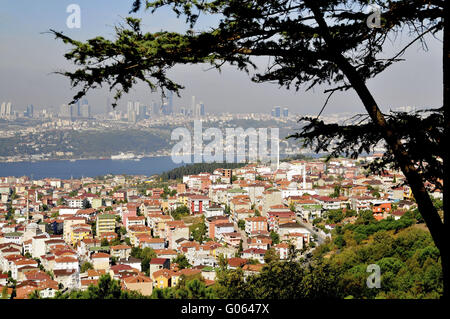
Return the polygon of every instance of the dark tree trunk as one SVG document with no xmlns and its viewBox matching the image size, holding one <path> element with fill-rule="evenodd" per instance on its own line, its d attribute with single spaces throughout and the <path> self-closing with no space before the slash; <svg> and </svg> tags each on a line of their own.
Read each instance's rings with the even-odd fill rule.
<svg viewBox="0 0 450 319">
<path fill-rule="evenodd" d="M 440 250 L 442 267 L 444 276 L 444 298 L 448 298 L 448 244 L 446 244 L 445 236 L 448 229 L 448 221 L 443 223 L 442 220 L 433 204 L 424 184 L 424 180 L 416 168 L 413 162 L 404 148 L 393 127 L 388 124 L 371 93 L 367 87 L 364 80 L 353 65 L 341 54 L 336 52 L 334 44 L 324 17 L 316 2 L 311 0 L 308 0 L 304 2 L 310 7 L 321 30 L 321 33 L 328 46 L 329 54 L 331 58 L 343 72 L 358 95 L 361 100 L 371 119 L 377 126 L 388 146 L 393 153 L 410 187 L 422 216 L 438 249 Z M 448 131 L 448 110 L 447 112 L 449 83 L 448 76 L 448 61 L 449 57 L 448 44 L 448 27 L 444 29 L 444 63 L 443 67 L 444 71 L 444 113 L 447 132 L 445 133 L 444 144 Z M 447 187 L 444 182 L 444 213 L 448 202 Z M 448 148 L 445 143 L 444 149 L 446 150 L 444 158 L 444 164 L 448 153 Z M 448 16 L 448 0 L 445 3 L 445 10 Z M 445 21 L 445 25 L 448 26 L 448 21 Z M 445 168 L 446 173 L 449 171 Z"/>
<path fill-rule="evenodd" d="M 344 57 L 341 56 L 336 60 L 360 98 L 372 120 L 378 127 L 384 138 L 388 146 L 392 151 L 402 171 L 405 176 L 414 196 L 420 212 L 424 219 L 429 229 L 435 243 L 440 250 L 443 245 L 443 224 L 438 212 L 431 199 L 424 185 L 424 182 L 403 146 L 394 129 L 386 121 L 377 104 L 363 80 L 360 76 L 357 71 Z"/>
<path fill-rule="evenodd" d="M 447 0 L 444 5 L 444 16 L 443 45 L 443 97 L 444 119 L 444 137 L 442 147 L 444 151 L 444 172 L 443 183 L 444 187 L 443 196 L 444 225 L 444 229 L 442 233 L 443 236 L 450 234 L 449 216 L 448 207 L 449 202 L 448 187 L 448 182 L 447 182 L 449 174 L 448 163 L 449 156 L 448 137 L 450 125 L 449 118 L 450 86 L 450 49 L 449 45 L 450 41 L 450 31 L 449 27 L 450 7 L 449 1 Z M 448 299 L 449 297 L 449 249 L 448 240 L 443 243 L 441 251 L 441 260 L 443 269 L 444 281 L 444 298 Z"/>
<path fill-rule="evenodd" d="M 356 70 L 345 60 L 341 66 L 356 92 L 362 101 L 373 122 L 376 123 L 383 135 L 388 147 L 392 150 L 411 189 L 417 204 L 420 212 L 424 219 L 433 239 L 441 254 L 441 262 L 444 276 L 443 280 L 444 284 L 444 298 L 448 298 L 448 245 L 444 237 L 447 233 L 448 223 L 443 224 L 436 208 L 433 204 L 429 195 L 424 185 L 424 181 L 409 158 L 400 141 L 396 136 L 394 129 L 387 124 L 375 101 L 366 86 L 364 82 L 359 76 Z M 444 202 L 446 201 L 447 193 L 444 188 Z M 444 212 L 446 207 L 444 203 Z"/>
<path fill-rule="evenodd" d="M 423 179 L 414 164 L 409 157 L 400 140 L 396 135 L 395 129 L 389 126 L 371 94 L 364 82 L 359 76 L 355 68 L 345 60 L 341 66 L 344 72 L 363 103 L 373 122 L 377 125 L 385 140 L 388 146 L 392 151 L 410 187 L 422 216 L 441 255 L 441 261 L 444 277 L 444 298 L 448 297 L 448 257 L 448 245 L 445 238 L 448 228 L 448 221 L 444 224 L 425 187 Z M 448 201 L 446 187 L 444 182 L 444 212 Z M 445 157 L 443 162 L 446 163 Z"/>
</svg>

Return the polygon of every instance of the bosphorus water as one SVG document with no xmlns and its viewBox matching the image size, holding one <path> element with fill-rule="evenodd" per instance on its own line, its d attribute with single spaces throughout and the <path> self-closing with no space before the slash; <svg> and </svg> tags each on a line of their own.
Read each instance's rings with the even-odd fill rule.
<svg viewBox="0 0 450 319">
<path fill-rule="evenodd" d="M 18 177 L 27 176 L 32 179 L 55 178 L 64 179 L 101 176 L 109 174 L 118 175 L 141 175 L 150 176 L 168 171 L 177 167 L 186 165 L 186 163 L 175 163 L 171 156 L 161 156 L 157 157 L 144 157 L 137 161 L 133 159 L 129 160 L 96 159 L 84 160 L 56 160 L 29 162 L 0 162 L 0 177 L 13 176 Z M 324 154 L 306 154 L 312 157 L 318 157 Z M 280 160 L 290 155 L 280 153 Z"/>
<path fill-rule="evenodd" d="M 92 177 L 109 174 L 144 175 L 149 176 L 161 173 L 183 165 L 179 164 L 173 162 L 170 156 L 163 156 L 159 157 L 144 157 L 138 161 L 132 160 L 114 160 L 108 159 L 78 160 L 74 161 L 64 160 L 39 161 L 35 162 L 14 162 L 0 163 L 0 176 L 17 176 L 15 177 L 27 176 L 33 179 L 52 178 L 68 179 L 73 178 Z"/>
</svg>

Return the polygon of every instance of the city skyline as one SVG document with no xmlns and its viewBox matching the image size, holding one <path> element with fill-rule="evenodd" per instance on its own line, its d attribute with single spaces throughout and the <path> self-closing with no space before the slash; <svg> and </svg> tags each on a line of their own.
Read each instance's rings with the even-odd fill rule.
<svg viewBox="0 0 450 319">
<path fill-rule="evenodd" d="M 26 117 L 34 117 L 31 115 L 35 112 L 49 111 L 59 115 L 64 114 L 63 108 L 69 108 L 72 117 L 89 117 L 95 115 L 107 114 L 114 111 L 129 113 L 129 102 L 134 101 L 140 104 L 140 107 L 144 107 L 146 112 L 148 110 L 150 114 L 160 114 L 164 115 L 177 114 L 182 114 L 187 115 L 191 114 L 197 117 L 206 115 L 205 103 L 200 99 L 196 100 L 196 96 L 191 96 L 191 105 L 173 104 L 173 93 L 169 92 L 168 96 L 161 101 L 154 100 L 141 102 L 135 99 L 131 99 L 121 102 L 113 109 L 111 99 L 108 95 L 105 100 L 105 107 L 101 108 L 101 104 L 95 107 L 96 111 L 92 112 L 93 105 L 88 103 L 88 99 L 84 98 L 73 104 L 65 103 L 55 106 L 36 105 L 35 103 L 17 106 L 13 101 L 2 101 L 0 109 L 0 116 L 3 117 L 7 114 L 12 115 L 15 113 L 24 113 Z M 275 108 L 280 107 L 280 113 L 276 117 L 282 115 L 286 118 L 285 112 L 290 108 L 276 105 Z M 269 113 L 273 113 L 274 107 L 270 111 L 263 110 L 256 112 L 245 112 L 245 110 L 238 112 L 230 112 L 233 113 Z M 224 112 L 213 111 L 207 113 L 216 114 L 220 114 Z M 84 105 L 88 105 L 88 109 L 82 110 Z M 90 114 L 87 116 L 82 116 L 82 114 Z M 73 113 L 76 109 L 77 114 Z M 138 114 L 139 112 L 136 108 Z"/>
<path fill-rule="evenodd" d="M 12 101 L 20 110 L 31 104 L 38 108 L 44 105 L 59 108 L 60 104 L 69 103 L 75 91 L 70 89 L 68 80 L 51 72 L 72 68 L 62 56 L 71 48 L 56 41 L 46 32 L 53 28 L 77 39 L 82 40 L 98 35 L 110 38 L 113 32 L 113 26 L 119 24 L 128 13 L 130 4 L 127 2 L 104 5 L 104 0 L 91 3 L 85 0 L 80 1 L 82 25 L 80 29 L 69 29 L 65 24 L 68 14 L 65 9 L 72 2 L 51 0 L 44 3 L 36 3 L 22 4 L 9 2 L 3 5 L 0 22 L 0 39 L 4 45 L 0 53 L 0 68 L 2 72 L 0 79 L 0 101 Z M 252 83 L 249 76 L 225 65 L 221 74 L 213 70 L 205 72 L 209 65 L 185 66 L 177 66 L 170 72 L 174 79 L 185 86 L 181 98 L 173 96 L 173 105 L 190 106 L 191 96 L 202 96 L 202 100 L 210 112 L 214 113 L 226 109 L 230 112 L 270 112 L 274 106 L 279 105 L 290 108 L 290 113 L 318 113 L 327 97 L 323 94 L 324 86 L 309 92 L 281 89 L 277 85 L 268 83 L 260 84 Z M 439 107 L 442 102 L 442 89 L 440 85 L 442 69 L 440 45 L 439 41 L 431 37 L 427 41 L 428 50 L 424 51 L 417 45 L 412 46 L 403 57 L 407 61 L 398 63 L 378 77 L 368 82 L 383 111 L 403 106 L 424 107 Z M 164 28 L 179 32 L 184 31 L 186 27 L 181 19 L 177 19 L 169 10 L 163 9 L 154 17 L 148 11 L 132 15 L 143 19 L 145 30 L 153 32 Z M 359 112 L 363 109 L 359 100 L 352 90 L 334 95 L 323 113 Z M 149 88 L 141 84 L 123 97 L 118 104 L 126 106 L 127 100 L 152 101 L 161 101 L 161 95 L 150 92 Z M 86 98 L 91 101 L 93 114 L 104 112 L 104 106 L 108 97 L 112 100 L 112 94 L 104 88 L 89 92 Z M 404 42 L 400 40 L 395 46 L 389 45 L 386 49 L 386 55 L 391 57 Z M 204 17 L 199 20 L 198 28 L 203 28 L 215 22 L 210 18 Z M 265 68 L 266 60 L 262 58 L 255 61 L 260 68 Z M 20 26 L 13 21 L 23 21 Z M 38 16 L 34 12 L 42 12 Z"/>
</svg>

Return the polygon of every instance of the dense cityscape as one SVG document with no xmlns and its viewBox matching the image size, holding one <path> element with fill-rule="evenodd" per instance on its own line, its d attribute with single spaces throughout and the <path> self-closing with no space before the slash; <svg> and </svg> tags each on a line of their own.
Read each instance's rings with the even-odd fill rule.
<svg viewBox="0 0 450 319">
<path fill-rule="evenodd" d="M 138 102 L 127 102 L 127 112 L 115 109 L 108 103 L 107 112 L 93 115 L 89 111 L 91 107 L 86 99 L 75 105 L 62 105 L 60 112 L 53 112 L 46 108 L 36 113 L 32 104 L 23 112 L 11 111 L 11 103 L 3 102 L 0 115 L 0 162 L 20 162 L 25 161 L 91 159 L 127 159 L 170 155 L 171 149 L 174 143 L 170 138 L 172 130 L 177 127 L 187 127 L 192 129 L 194 119 L 201 120 L 204 127 L 217 127 L 223 130 L 228 127 L 258 128 L 265 127 L 280 127 L 280 154 L 298 154 L 311 153 L 312 150 L 302 147 L 298 141 L 284 138 L 297 131 L 300 126 L 298 122 L 299 114 L 290 114 L 288 109 L 276 105 L 270 114 L 260 113 L 221 113 L 217 114 L 205 113 L 204 103 L 195 103 L 195 96 L 192 96 L 192 109 L 180 107 L 175 113 L 172 102 L 156 103 L 148 107 Z M 322 118 L 326 123 L 342 122 L 351 117 L 351 113 L 326 114 Z M 397 110 L 411 110 L 411 107 L 404 107 Z M 383 151 L 382 146 L 375 151 Z"/>
<path fill-rule="evenodd" d="M 284 312 L 307 317 L 369 314 L 384 316 L 392 311 L 379 306 L 394 306 L 404 317 L 423 309 L 428 312 L 450 297 L 450 259 L 447 175 L 450 86 L 450 0 L 391 0 L 387 1 L 327 0 L 130 1 L 49 0 L 43 1 L 3 1 L 0 5 L 0 262 L 0 314 L 20 314 L 60 316 L 69 312 L 93 317 L 89 304 L 103 317 L 160 314 L 166 318 L 281 318 Z M 54 306 L 68 303 L 63 312 L 50 313 Z"/>
<path fill-rule="evenodd" d="M 378 154 L 357 160 L 341 158 L 325 162 L 321 160 L 287 160 L 272 166 L 251 164 L 232 169 L 216 169 L 165 181 L 159 176 L 105 176 L 100 179 L 88 178 L 67 180 L 55 179 L 32 180 L 26 177 L 0 177 L 1 202 L 0 207 L 0 288 L 3 298 L 50 298 L 87 291 L 89 285 L 97 284 L 106 273 L 119 282 L 121 290 L 149 297 L 161 297 L 168 289 L 177 290 L 181 279 L 189 282 L 196 281 L 211 291 L 224 283 L 218 277 L 221 267 L 227 269 L 242 269 L 244 278 L 260 273 L 267 263 L 290 258 L 307 261 L 315 254 L 324 253 L 327 258 L 342 258 L 343 248 L 355 239 L 360 246 L 371 241 L 373 230 L 367 234 L 356 232 L 352 238 L 342 235 L 345 228 L 352 225 L 361 225 L 361 219 L 393 227 L 399 236 L 409 228 L 425 237 L 424 223 L 413 212 L 416 207 L 409 188 L 401 185 L 405 178 L 398 171 L 388 171 L 382 176 L 366 176 L 363 165 L 376 159 Z M 387 287 L 379 293 L 388 296 L 395 293 Z M 441 192 L 433 192 L 433 197 L 438 201 L 442 200 Z M 299 252 L 293 258 L 292 251 Z M 419 250 L 428 247 L 415 247 Z"/>
</svg>

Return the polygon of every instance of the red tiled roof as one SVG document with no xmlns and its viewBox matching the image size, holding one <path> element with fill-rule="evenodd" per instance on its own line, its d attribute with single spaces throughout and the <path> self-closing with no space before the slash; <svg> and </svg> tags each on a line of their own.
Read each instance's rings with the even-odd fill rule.
<svg viewBox="0 0 450 319">
<path fill-rule="evenodd" d="M 164 264 L 167 260 L 167 258 L 153 258 L 150 260 L 150 264 Z"/>
<path fill-rule="evenodd" d="M 95 253 L 91 255 L 91 259 L 96 258 L 109 258 L 110 256 L 109 254 L 103 253 Z"/>
<path fill-rule="evenodd" d="M 231 267 L 239 267 L 247 263 L 248 260 L 243 258 L 235 257 L 228 259 L 228 265 Z"/>
</svg>

